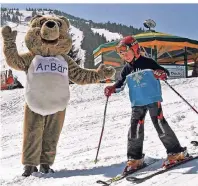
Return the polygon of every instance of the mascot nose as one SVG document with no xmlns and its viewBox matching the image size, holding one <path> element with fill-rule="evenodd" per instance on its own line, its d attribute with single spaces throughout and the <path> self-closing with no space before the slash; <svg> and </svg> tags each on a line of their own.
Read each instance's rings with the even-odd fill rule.
<svg viewBox="0 0 198 186">
<path fill-rule="evenodd" d="M 46 26 L 50 28 L 53 28 L 55 26 L 55 22 L 53 21 L 47 21 Z"/>
</svg>

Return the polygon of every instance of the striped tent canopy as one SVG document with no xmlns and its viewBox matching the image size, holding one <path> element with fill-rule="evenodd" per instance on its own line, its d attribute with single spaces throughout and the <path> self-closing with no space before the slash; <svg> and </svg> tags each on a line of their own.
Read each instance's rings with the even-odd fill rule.
<svg viewBox="0 0 198 186">
<path fill-rule="evenodd" d="M 154 58 L 158 63 L 173 64 L 184 63 L 184 57 L 189 62 L 198 58 L 198 41 L 187 38 L 176 36 L 169 34 L 154 31 L 150 30 L 150 31 L 135 35 L 134 36 L 138 41 L 141 47 L 141 51 L 143 55 Z M 95 58 L 101 54 L 102 54 L 104 63 L 109 64 L 116 66 L 121 66 L 122 61 L 115 51 L 115 46 L 118 44 L 119 40 L 118 40 L 116 41 L 115 41 L 103 44 L 93 51 L 93 54 Z"/>
</svg>

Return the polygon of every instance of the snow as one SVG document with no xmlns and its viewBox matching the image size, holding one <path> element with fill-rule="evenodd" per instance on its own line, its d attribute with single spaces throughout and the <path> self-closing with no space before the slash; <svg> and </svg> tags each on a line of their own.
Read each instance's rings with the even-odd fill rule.
<svg viewBox="0 0 198 186">
<path fill-rule="evenodd" d="M 99 162 L 94 164 L 95 157 L 102 125 L 105 102 L 106 100 L 103 94 L 103 90 L 106 84 L 83 85 L 70 85 L 71 99 L 67 111 L 64 126 L 60 137 L 56 159 L 52 168 L 56 170 L 55 174 L 44 175 L 39 173 L 35 173 L 27 179 L 20 176 L 23 170 L 21 163 L 22 137 L 24 98 L 24 90 L 19 90 L 1 91 L 1 115 L 2 119 L 1 134 L 1 146 L 2 150 L 1 159 L 1 174 L 2 178 L 0 184 L 21 186 L 32 185 L 45 185 L 49 184 L 54 185 L 93 186 L 98 184 L 94 183 L 99 179 L 107 179 L 112 176 L 118 174 L 124 167 L 126 160 L 127 134 L 131 112 L 130 103 L 128 96 L 128 89 L 119 94 L 114 94 L 109 100 L 106 116 L 106 120 L 104 133 L 99 154 Z M 162 82 L 163 95 L 164 99 L 163 106 L 164 114 L 167 120 L 175 132 L 183 146 L 188 146 L 189 153 L 198 151 L 195 147 L 191 146 L 190 141 L 198 139 L 198 118 L 195 112 L 186 104 L 166 85 Z M 165 186 L 171 185 L 180 186 L 195 185 L 198 181 L 197 173 L 198 169 L 197 159 L 173 170 L 153 178 L 139 185 L 142 186 L 146 185 Z M 145 131 L 144 152 L 150 157 L 161 159 L 166 157 L 166 153 L 164 148 L 160 141 L 148 115 L 145 121 Z M 197 97 L 198 82 L 197 78 L 170 80 L 169 83 L 191 103 L 196 108 L 198 108 L 198 95 Z M 134 185 L 124 180 L 116 184 L 122 186 Z M 150 171 L 155 170 L 162 161 L 149 168 Z"/>
<path fill-rule="evenodd" d="M 20 176 L 22 172 L 21 158 L 22 140 L 22 133 L 24 97 L 23 95 L 24 91 L 20 89 L 1 92 L 1 113 L 2 121 L 1 142 L 2 154 L 1 158 L 2 172 L 1 170 L 2 179 L 0 183 L 4 185 L 45 185 L 49 184 L 54 185 L 71 185 L 94 186 L 97 179 L 106 179 L 117 174 L 123 169 L 126 158 L 127 134 L 131 112 L 130 103 L 127 89 L 122 93 L 113 95 L 109 100 L 107 111 L 104 134 L 99 155 L 99 162 L 94 164 L 97 147 L 102 125 L 104 108 L 106 99 L 103 94 L 104 84 L 96 84 L 83 86 L 75 85 L 71 85 L 71 99 L 67 111 L 65 122 L 58 145 L 58 150 L 56 160 L 53 167 L 57 172 L 54 174 L 43 175 L 38 172 L 26 179 Z M 194 152 L 198 150 L 190 144 L 190 140 L 197 140 L 198 135 L 197 116 L 168 86 L 162 83 L 164 101 L 163 103 L 164 115 L 177 135 L 180 141 L 183 146 L 188 146 L 189 152 Z M 173 185 L 179 186 L 184 185 L 195 185 L 198 180 L 197 174 L 198 168 L 196 160 L 179 167 L 169 172 L 151 179 L 139 185 L 154 185 L 158 186 Z M 145 122 L 145 134 L 144 151 L 147 156 L 160 159 L 166 157 L 166 152 L 160 141 L 148 115 Z M 198 98 L 197 94 L 198 84 L 198 79 L 193 78 L 189 79 L 170 80 L 169 83 L 179 92 L 196 108 L 198 108 Z M 124 180 L 117 185 L 133 185 Z M 160 165 L 159 163 L 149 169 L 153 170 Z"/>
<path fill-rule="evenodd" d="M 78 55 L 78 56 L 76 57 L 81 58 L 81 65 L 79 66 L 84 67 L 85 57 L 85 50 L 82 49 L 81 46 L 84 36 L 83 37 L 83 32 L 81 31 L 77 28 L 73 26 L 70 26 L 71 30 L 71 33 L 75 34 L 73 36 L 73 40 L 76 40 L 74 41 L 75 49 L 78 49 L 79 50 Z"/>
<path fill-rule="evenodd" d="M 129 126 L 131 111 L 127 88 L 122 92 L 118 94 L 113 94 L 109 99 L 106 116 L 106 122 L 97 164 L 94 163 L 103 122 L 104 109 L 106 100 L 103 91 L 106 84 L 100 84 L 86 85 L 82 86 L 74 84 L 70 85 L 71 97 L 67 111 L 64 126 L 59 140 L 55 162 L 52 167 L 56 172 L 53 174 L 47 174 L 35 173 L 31 176 L 27 178 L 22 178 L 23 167 L 21 160 L 24 108 L 24 89 L 18 89 L 5 91 L 1 91 L 0 97 L 1 101 L 1 141 L 0 145 L 1 149 L 0 185 L 19 186 L 44 186 L 48 185 L 59 186 L 97 186 L 96 181 L 99 179 L 107 179 L 120 173 L 123 169 L 126 162 L 127 134 Z M 167 120 L 179 139 L 182 145 L 188 147 L 189 152 L 198 152 L 198 148 L 190 144 L 191 140 L 198 140 L 198 118 L 196 113 L 177 95 L 165 84 L 162 81 L 162 88 L 164 101 L 162 102 L 164 116 Z M 198 160 L 195 160 L 182 165 L 166 173 L 154 177 L 138 186 L 196 186 L 198 182 Z M 166 151 L 159 139 L 148 114 L 145 120 L 145 129 L 144 152 L 149 157 L 160 159 L 161 161 L 143 170 L 154 171 L 159 167 L 166 156 Z M 198 78 L 191 78 L 187 79 L 177 79 L 168 81 L 186 100 L 198 110 Z M 23 25 L 19 25 L 15 28 L 18 30 L 17 41 L 17 47 L 20 52 L 24 52 L 28 49 L 24 45 L 24 37 L 27 27 Z M 23 85 L 25 85 L 26 77 L 24 72 L 14 71 Z M 79 41 L 75 44 L 79 48 L 80 40 L 84 35 L 72 27 L 72 31 L 74 31 Z M 136 185 L 128 182 L 124 179 L 116 184 L 111 185 L 126 186 Z M 5 61 L 4 56 L 0 56 L 1 66 Z M 2 37 L 0 41 L 0 46 L 2 46 Z M 141 171 L 134 175 L 141 175 Z M 11 24 L 12 28 L 17 24 Z M 148 173 L 143 172 L 145 176 Z"/>
<path fill-rule="evenodd" d="M 103 34 L 105 38 L 106 36 L 106 39 L 108 42 L 114 40 L 121 39 L 123 36 L 121 34 L 117 33 L 110 32 L 110 31 L 105 29 L 91 28 L 94 33 L 100 33 L 98 34 L 102 36 Z"/>
<path fill-rule="evenodd" d="M 19 9 L 20 14 L 21 12 L 23 16 L 22 15 L 23 19 L 22 19 L 23 21 L 25 17 L 33 16 L 32 15 L 32 11 L 20 10 Z"/>
</svg>

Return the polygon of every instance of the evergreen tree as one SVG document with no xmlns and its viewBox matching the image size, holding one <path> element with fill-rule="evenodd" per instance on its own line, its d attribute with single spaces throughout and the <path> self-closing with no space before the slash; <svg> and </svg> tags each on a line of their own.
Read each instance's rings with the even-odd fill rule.
<svg viewBox="0 0 198 186">
<path fill-rule="evenodd" d="M 17 23 L 21 22 L 19 20 L 19 18 L 16 14 L 15 18 L 15 22 Z"/>
<path fill-rule="evenodd" d="M 3 13 L 3 17 L 2 17 L 5 22 L 7 21 L 7 17 L 5 13 Z"/>
<path fill-rule="evenodd" d="M 7 11 L 7 8 L 3 7 L 1 7 L 1 12 L 3 12 Z"/>
<path fill-rule="evenodd" d="M 82 59 L 78 58 L 79 49 L 75 49 L 75 45 L 73 44 L 71 49 L 68 54 L 68 56 L 70 56 L 79 66 L 81 64 L 81 60 Z"/>
<path fill-rule="evenodd" d="M 11 21 L 11 18 L 9 14 L 7 12 L 7 16 L 5 17 L 7 17 L 7 21 Z"/>
<path fill-rule="evenodd" d="M 11 21 L 15 23 L 16 21 L 15 14 L 13 14 Z"/>
<path fill-rule="evenodd" d="M 38 15 L 37 14 L 37 12 L 40 11 L 40 14 L 44 15 L 44 11 L 49 11 L 49 13 L 53 13 L 60 16 L 64 16 L 69 19 L 70 23 L 77 28 L 80 29 L 83 33 L 84 38 L 83 38 L 81 47 L 86 51 L 85 56 L 85 65 L 83 65 L 87 68 L 93 68 L 94 66 L 94 61 L 93 50 L 94 50 L 100 45 L 107 42 L 107 41 L 104 35 L 100 35 L 97 33 L 93 33 L 91 29 L 92 28 L 101 28 L 109 30 L 110 32 L 114 32 L 122 34 L 123 36 L 141 33 L 145 30 L 141 28 L 134 28 L 133 26 L 129 26 L 123 25 L 119 23 L 112 23 L 109 21 L 105 23 L 96 23 L 91 20 L 86 20 L 66 13 L 55 9 L 55 10 L 43 8 L 36 9 L 30 8 L 26 8 L 27 11 L 32 11 L 32 16 Z M 5 22 L 10 20 L 14 22 L 18 22 L 19 21 L 19 17 L 15 16 L 17 15 L 19 16 L 21 15 L 18 9 L 16 9 L 16 15 L 14 14 L 14 15 L 11 20 L 9 15 L 8 17 L 7 11 L 5 16 L 2 13 L 1 16 L 2 24 L 5 24 Z M 81 59 L 77 60 L 78 49 L 76 52 L 74 45 L 73 45 L 71 50 L 69 53 L 70 56 L 79 64 L 79 63 Z M 11 14 L 13 14 L 13 8 L 8 10 L 2 7 L 1 10 L 8 11 Z"/>
<path fill-rule="evenodd" d="M 33 18 L 36 14 L 37 16 L 37 14 L 36 10 L 33 10 L 32 12 L 32 16 Z"/>
<path fill-rule="evenodd" d="M 1 12 L 1 26 L 5 25 L 6 21 L 3 17 L 2 10 Z"/>
<path fill-rule="evenodd" d="M 75 34 L 71 34 L 72 39 L 72 43 L 73 43 L 72 47 L 68 54 L 79 66 L 81 64 L 81 60 L 82 59 L 78 58 L 79 49 L 75 49 L 75 44 L 74 46 L 75 40 L 73 39 L 73 35 Z"/>
<path fill-rule="evenodd" d="M 20 15 L 19 10 L 17 8 L 16 13 L 17 16 Z"/>
</svg>

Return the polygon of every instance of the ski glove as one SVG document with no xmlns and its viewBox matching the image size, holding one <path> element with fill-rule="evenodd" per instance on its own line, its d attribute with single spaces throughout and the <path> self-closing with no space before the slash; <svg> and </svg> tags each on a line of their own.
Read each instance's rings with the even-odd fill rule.
<svg viewBox="0 0 198 186">
<path fill-rule="evenodd" d="M 167 80 L 167 75 L 165 71 L 163 70 L 158 69 L 160 70 L 155 70 L 154 73 L 155 78 L 158 79 L 163 80 Z"/>
<path fill-rule="evenodd" d="M 114 85 L 112 86 L 107 86 L 104 90 L 104 92 L 105 96 L 110 97 L 112 93 L 115 93 L 115 86 Z"/>
</svg>

